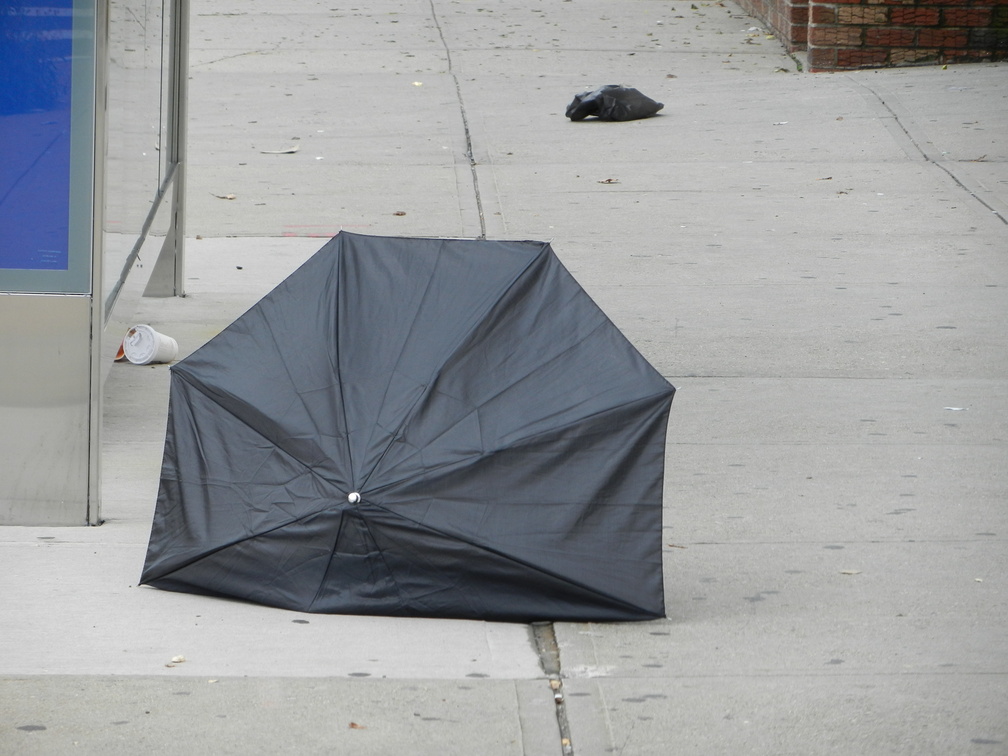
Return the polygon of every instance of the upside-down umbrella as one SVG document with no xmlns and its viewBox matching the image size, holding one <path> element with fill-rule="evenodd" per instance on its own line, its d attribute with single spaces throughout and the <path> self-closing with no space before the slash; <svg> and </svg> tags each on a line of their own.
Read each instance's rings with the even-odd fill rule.
<svg viewBox="0 0 1008 756">
<path fill-rule="evenodd" d="M 373 237 L 342 232 L 263 299 L 204 346 L 172 367 L 168 421 L 159 493 L 141 582 L 166 589 L 232 597 L 300 611 L 509 620 L 639 620 L 664 616 L 661 541 L 665 431 L 674 388 L 640 355 L 569 274 L 546 243 Z"/>
</svg>

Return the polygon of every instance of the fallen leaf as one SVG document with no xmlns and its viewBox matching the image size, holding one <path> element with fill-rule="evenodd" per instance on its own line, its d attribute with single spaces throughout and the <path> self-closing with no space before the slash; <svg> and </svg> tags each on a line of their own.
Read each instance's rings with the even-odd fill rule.
<svg viewBox="0 0 1008 756">
<path fill-rule="evenodd" d="M 839 573 L 845 575 L 854 575 L 861 574 L 861 570 L 843 570 Z"/>
<path fill-rule="evenodd" d="M 358 724 L 358 723 L 351 721 L 349 725 L 350 730 L 351 729 L 367 729 L 366 726 Z"/>
<path fill-rule="evenodd" d="M 220 199 L 228 200 L 232 200 L 236 199 L 236 195 L 234 194 L 217 195 L 212 193 L 212 197 L 213 196 Z"/>
<path fill-rule="evenodd" d="M 606 178 L 608 179 L 598 181 L 597 183 L 604 184 L 616 184 L 620 183 L 619 179 L 610 178 Z"/>
<path fill-rule="evenodd" d="M 395 216 L 399 216 L 399 217 L 407 215 L 405 211 L 396 211 L 392 214 Z"/>
<path fill-rule="evenodd" d="M 670 543 L 665 545 L 671 548 L 685 549 L 688 547 L 684 546 Z"/>
</svg>

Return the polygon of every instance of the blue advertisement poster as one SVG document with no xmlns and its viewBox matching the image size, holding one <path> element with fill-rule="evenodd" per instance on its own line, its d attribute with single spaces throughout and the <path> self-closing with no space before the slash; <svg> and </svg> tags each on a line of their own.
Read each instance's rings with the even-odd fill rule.
<svg viewBox="0 0 1008 756">
<path fill-rule="evenodd" d="M 1 0 L 0 5 L 0 290 L 87 291 L 90 262 L 90 207 L 93 119 L 93 91 L 78 92 L 74 89 L 93 88 L 93 35 L 87 34 L 87 23 L 75 11 L 75 0 Z M 74 228 L 81 218 L 86 228 Z M 78 252 L 87 258 L 78 261 Z"/>
</svg>

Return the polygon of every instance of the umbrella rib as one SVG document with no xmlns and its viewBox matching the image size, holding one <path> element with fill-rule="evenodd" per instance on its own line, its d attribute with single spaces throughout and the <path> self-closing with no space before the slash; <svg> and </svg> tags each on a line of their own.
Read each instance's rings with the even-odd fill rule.
<svg viewBox="0 0 1008 756">
<path fill-rule="evenodd" d="M 346 441 L 345 447 L 349 469 L 348 474 L 348 479 L 352 485 L 355 478 L 352 446 L 349 442 L 349 425 L 347 414 L 345 393 L 343 389 L 342 375 L 340 367 L 340 352 L 341 348 L 340 331 L 341 321 L 339 317 L 339 308 L 344 296 L 343 285 L 343 265 L 344 261 L 343 246 L 343 233 L 338 234 L 339 246 L 337 257 L 337 270 L 336 274 L 337 288 L 337 301 L 335 309 L 337 322 L 334 329 L 335 351 L 335 364 L 332 363 L 332 357 L 330 357 L 330 364 L 336 377 L 337 383 L 340 387 L 340 404 Z"/>
<path fill-rule="evenodd" d="M 416 399 L 407 411 L 403 413 L 402 418 L 379 457 L 365 478 L 360 487 L 365 488 L 373 473 L 380 468 L 382 462 L 392 447 L 393 443 L 414 413 L 415 409 L 429 393 L 444 365 L 452 359 L 462 345 L 466 343 L 476 329 L 483 321 L 487 313 L 520 281 L 535 262 L 539 260 L 549 247 L 548 243 L 543 242 L 537 254 L 528 260 L 496 298 L 488 297 L 481 312 L 474 318 L 471 326 L 462 334 L 446 355 L 441 364 L 437 367 L 424 385 L 424 390 Z M 403 358 L 401 351 L 399 359 Z"/>
</svg>

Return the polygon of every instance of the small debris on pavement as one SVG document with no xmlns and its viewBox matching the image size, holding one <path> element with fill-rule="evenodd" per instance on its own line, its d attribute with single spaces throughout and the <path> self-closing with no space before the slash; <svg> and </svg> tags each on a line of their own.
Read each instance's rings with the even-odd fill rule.
<svg viewBox="0 0 1008 756">
<path fill-rule="evenodd" d="M 276 155 L 287 154 L 292 154 L 296 153 L 300 149 L 300 145 L 293 145 L 290 147 L 278 150 L 260 150 L 260 154 L 272 154 Z"/>
</svg>

